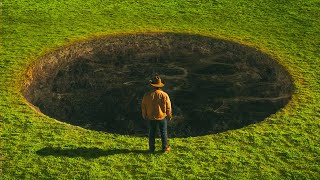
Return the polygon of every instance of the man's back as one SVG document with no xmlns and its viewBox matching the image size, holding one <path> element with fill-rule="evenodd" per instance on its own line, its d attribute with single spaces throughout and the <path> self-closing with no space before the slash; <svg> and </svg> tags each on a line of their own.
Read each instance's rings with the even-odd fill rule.
<svg viewBox="0 0 320 180">
<path fill-rule="evenodd" d="M 168 116 L 170 120 L 172 115 L 171 104 L 170 98 L 169 98 L 168 94 L 160 89 L 155 89 L 155 90 L 145 93 L 144 97 L 143 98 L 141 106 L 142 110 L 142 114 L 143 118 L 151 120 L 161 120 Z"/>
</svg>

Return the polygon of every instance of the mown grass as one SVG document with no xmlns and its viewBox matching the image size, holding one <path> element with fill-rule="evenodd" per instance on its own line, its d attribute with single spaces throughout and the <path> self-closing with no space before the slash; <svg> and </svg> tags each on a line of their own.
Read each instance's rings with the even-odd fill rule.
<svg viewBox="0 0 320 180">
<path fill-rule="evenodd" d="M 62 1 L 26 0 L 16 1 L 4 0 L 1 5 L 2 17 L 1 25 L 0 88 L 1 149 L 2 179 L 151 179 L 184 179 L 208 178 L 219 179 L 318 179 L 320 175 L 320 103 L 319 63 L 320 55 L 320 0 L 303 1 L 265 0 L 246 1 L 242 0 L 217 0 L 213 1 L 199 0 L 176 0 L 172 1 L 138 0 L 109 1 L 89 0 L 85 1 L 75 0 Z M 77 40 L 99 35 L 134 32 L 153 32 L 157 31 L 185 32 L 223 38 L 246 44 L 258 48 L 274 57 L 289 70 L 293 77 L 296 88 L 292 101 L 284 108 L 264 121 L 247 127 L 218 134 L 188 138 L 171 138 L 172 151 L 168 154 L 145 154 L 148 139 L 91 131 L 65 124 L 38 113 L 28 106 L 20 92 L 20 84 L 25 68 L 38 57 L 60 46 Z"/>
</svg>

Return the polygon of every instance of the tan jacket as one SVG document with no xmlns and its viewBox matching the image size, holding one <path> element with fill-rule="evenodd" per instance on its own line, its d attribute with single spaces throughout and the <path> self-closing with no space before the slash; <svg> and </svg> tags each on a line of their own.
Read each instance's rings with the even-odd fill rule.
<svg viewBox="0 0 320 180">
<path fill-rule="evenodd" d="M 142 100 L 141 106 L 142 112 L 142 116 L 144 119 L 155 120 L 161 120 L 168 116 L 168 119 L 171 120 L 172 116 L 171 102 L 169 97 L 168 94 L 160 89 L 156 90 L 155 90 L 145 93 Z"/>
</svg>

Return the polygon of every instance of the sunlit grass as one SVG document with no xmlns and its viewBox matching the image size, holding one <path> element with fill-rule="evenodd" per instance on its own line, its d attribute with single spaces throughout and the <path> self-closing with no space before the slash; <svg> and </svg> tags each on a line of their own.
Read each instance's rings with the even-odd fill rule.
<svg viewBox="0 0 320 180">
<path fill-rule="evenodd" d="M 24 0 L 20 1 L 4 0 L 2 4 L 0 74 L 0 100 L 2 172 L 4 179 L 120 179 L 128 178 L 137 179 L 163 178 L 174 179 L 186 178 L 277 179 L 318 179 L 320 172 L 320 129 L 320 93 L 319 75 L 320 43 L 320 0 L 275 1 L 257 0 L 253 2 L 232 0 L 206 1 L 156 1 L 152 0 L 142 1 L 101 1 L 95 0 L 81 1 L 77 0 L 57 1 Z M 188 138 L 171 138 L 172 151 L 168 154 L 157 153 L 153 155 L 144 152 L 147 148 L 147 138 L 131 137 L 92 131 L 65 124 L 38 113 L 27 104 L 20 92 L 20 81 L 26 67 L 38 57 L 51 50 L 79 39 L 100 35 L 128 32 L 149 32 L 153 31 L 186 32 L 228 39 L 255 47 L 273 56 L 290 71 L 293 77 L 296 88 L 292 101 L 284 108 L 264 121 L 241 129 L 229 131 L 219 134 Z"/>
</svg>

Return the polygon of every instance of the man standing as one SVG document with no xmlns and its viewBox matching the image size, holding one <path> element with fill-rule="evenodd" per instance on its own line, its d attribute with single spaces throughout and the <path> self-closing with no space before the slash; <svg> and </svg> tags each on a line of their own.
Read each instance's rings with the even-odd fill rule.
<svg viewBox="0 0 320 180">
<path fill-rule="evenodd" d="M 171 102 L 169 97 L 167 93 L 160 89 L 164 86 L 159 76 L 156 76 L 154 80 L 150 80 L 150 84 L 155 88 L 153 90 L 144 94 L 141 105 L 142 112 L 142 116 L 145 120 L 149 120 L 149 148 L 150 152 L 155 152 L 155 139 L 157 127 L 159 127 L 161 135 L 162 147 L 163 152 L 169 152 L 171 148 L 168 144 L 167 127 L 167 122 L 172 119 L 172 115 Z"/>
</svg>

